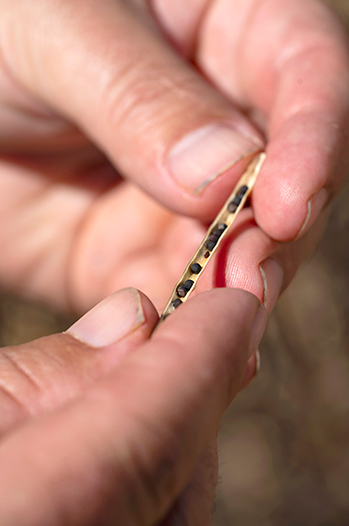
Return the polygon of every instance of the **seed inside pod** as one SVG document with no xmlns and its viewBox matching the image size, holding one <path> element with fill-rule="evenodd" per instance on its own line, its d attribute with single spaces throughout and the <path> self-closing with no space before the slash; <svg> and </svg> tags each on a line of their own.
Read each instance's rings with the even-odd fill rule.
<svg viewBox="0 0 349 526">
<path fill-rule="evenodd" d="M 177 289 L 177 293 L 179 297 L 185 297 L 188 291 L 184 286 L 179 286 Z"/>
<path fill-rule="evenodd" d="M 237 195 L 241 197 L 243 197 L 247 191 L 248 189 L 249 188 L 245 185 L 243 185 L 238 191 Z"/>
<path fill-rule="evenodd" d="M 235 196 L 233 200 L 229 203 L 228 207 L 228 211 L 232 213 L 234 213 L 240 204 L 242 199 L 242 196 Z"/>
<path fill-rule="evenodd" d="M 261 167 L 267 154 L 263 153 L 254 158 L 249 165 L 231 194 L 209 228 L 205 237 L 183 273 L 181 278 L 174 287 L 173 292 L 164 310 L 159 323 L 166 317 L 175 310 L 175 308 L 186 301 L 194 289 L 197 280 L 206 267 L 210 258 L 218 244 L 223 238 L 234 222 L 247 197 L 252 190 Z"/>
<path fill-rule="evenodd" d="M 184 288 L 188 291 L 190 290 L 194 283 L 194 281 L 189 279 L 187 280 L 186 280 L 184 284 Z"/>
<path fill-rule="evenodd" d="M 234 213 L 237 209 L 237 205 L 236 205 L 232 202 L 230 202 L 228 206 L 228 210 L 230 213 Z"/>
<path fill-rule="evenodd" d="M 195 263 L 191 265 L 190 269 L 193 274 L 199 274 L 202 269 L 201 265 L 197 263 Z"/>
<path fill-rule="evenodd" d="M 211 251 L 213 250 L 213 249 L 216 245 L 216 241 L 208 241 L 205 246 L 206 246 L 207 249 Z"/>
</svg>

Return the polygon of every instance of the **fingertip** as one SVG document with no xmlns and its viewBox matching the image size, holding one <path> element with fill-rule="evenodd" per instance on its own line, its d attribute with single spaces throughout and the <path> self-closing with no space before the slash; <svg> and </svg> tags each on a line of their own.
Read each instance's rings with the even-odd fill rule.
<svg viewBox="0 0 349 526">
<path fill-rule="evenodd" d="M 296 239 L 302 236 L 305 232 L 309 230 L 326 206 L 329 200 L 329 193 L 326 188 L 323 188 L 318 191 L 311 197 L 307 203 L 307 213 L 304 221 L 296 237 Z"/>
<path fill-rule="evenodd" d="M 274 240 L 282 242 L 292 241 L 303 235 L 313 225 L 328 203 L 331 197 L 338 192 L 345 178 L 349 161 L 345 128 L 343 124 L 337 124 L 344 120 L 331 110 L 300 108 L 296 113 L 288 116 L 284 122 L 279 122 L 271 134 L 267 150 L 267 157 L 260 173 L 253 192 L 252 204 L 257 224 Z"/>
<path fill-rule="evenodd" d="M 159 320 L 159 315 L 158 310 L 146 294 L 139 290 L 135 289 L 138 293 L 142 307 L 145 320 L 140 328 L 145 339 L 147 339 L 152 333 L 155 327 Z"/>
<path fill-rule="evenodd" d="M 259 350 L 257 349 L 251 358 L 248 360 L 245 374 L 244 378 L 242 382 L 241 389 L 245 389 L 249 387 L 255 380 L 259 372 L 261 363 L 261 359 Z"/>
<path fill-rule="evenodd" d="M 286 242 L 291 241 L 296 238 L 306 220 L 308 213 L 308 205 L 309 197 L 306 192 L 299 183 L 294 180 L 297 167 L 291 167 L 287 159 L 276 157 L 272 158 L 268 153 L 267 158 L 256 183 L 252 198 L 252 205 L 256 222 L 263 231 L 274 240 L 280 242 Z"/>
<path fill-rule="evenodd" d="M 152 329 L 158 318 L 157 311 L 148 298 L 144 294 L 133 288 L 125 288 L 109 296 L 99 303 L 89 311 L 65 332 L 69 335 L 91 347 L 100 348 L 112 345 L 129 336 L 136 331 L 141 328 L 143 332 L 150 334 Z"/>
<path fill-rule="evenodd" d="M 303 236 L 313 225 L 325 209 L 330 199 L 329 194 L 326 188 L 322 188 L 312 196 L 302 195 L 297 195 L 297 189 L 293 192 L 287 190 L 276 182 L 273 188 L 268 189 L 266 184 L 263 189 L 263 194 L 270 195 L 269 200 L 260 195 L 255 194 L 253 198 L 253 206 L 255 218 L 258 225 L 272 240 L 283 243 L 292 242 Z"/>
<path fill-rule="evenodd" d="M 184 136 L 172 148 L 169 155 L 169 163 L 170 171 L 178 184 L 194 195 L 199 195 L 215 180 L 243 159 L 255 154 L 263 148 L 263 143 L 257 139 L 250 133 L 243 134 L 236 130 L 236 126 L 213 123 L 197 129 Z"/>
<path fill-rule="evenodd" d="M 229 241 L 226 252 L 218 255 L 217 266 L 217 274 L 218 280 L 230 288 L 235 287 L 243 289 L 255 295 L 262 303 L 266 304 L 267 290 L 266 280 L 260 267 L 261 263 L 266 259 L 277 249 L 277 243 L 271 239 L 258 227 L 253 219 L 251 210 L 246 210 L 243 216 L 241 213 L 241 223 L 238 224 L 239 228 Z"/>
<path fill-rule="evenodd" d="M 271 257 L 269 257 L 261 263 L 259 267 L 263 282 L 264 289 L 263 298 L 263 304 L 267 309 L 269 313 L 272 311 L 276 303 L 283 288 L 284 280 L 284 271 L 282 267 L 277 260 Z"/>
<path fill-rule="evenodd" d="M 257 347 L 266 327 L 268 316 L 266 309 L 255 294 L 242 289 L 234 288 L 216 288 L 197 295 L 182 305 L 162 323 L 154 334 L 155 338 L 163 338 L 175 340 L 185 335 L 187 341 L 192 339 L 193 345 L 197 345 L 200 341 L 206 345 L 234 348 L 241 349 L 248 359 Z"/>
</svg>

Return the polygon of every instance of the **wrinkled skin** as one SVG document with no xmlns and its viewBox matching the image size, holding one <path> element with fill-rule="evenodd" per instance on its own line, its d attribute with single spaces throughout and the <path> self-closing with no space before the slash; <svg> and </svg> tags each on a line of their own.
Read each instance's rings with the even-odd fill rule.
<svg viewBox="0 0 349 526">
<path fill-rule="evenodd" d="M 341 186 L 348 167 L 349 58 L 346 35 L 335 15 L 318 0 L 158 0 L 153 2 L 105 0 L 0 0 L 0 266 L 0 284 L 10 290 L 37 298 L 58 308 L 83 312 L 116 289 L 131 285 L 145 291 L 156 305 L 161 307 L 202 235 L 254 153 L 266 148 L 267 158 L 254 190 L 251 210 L 243 211 L 236 228 L 199 283 L 201 290 L 222 285 L 247 289 L 265 303 L 269 312 L 304 258 L 311 252 L 319 239 L 325 208 Z M 54 501 L 54 483 L 48 483 L 30 446 L 40 437 L 48 458 L 59 449 L 42 418 L 13 434 L 12 427 L 41 414 L 35 398 L 17 421 L 16 407 L 3 406 L 8 420 L 0 453 L 15 464 L 6 465 L 16 488 L 21 478 L 23 494 L 30 496 L 32 472 L 38 473 L 40 501 L 54 502 L 50 524 L 67 524 L 67 515 L 75 525 L 82 501 L 63 496 Z M 136 501 L 141 516 L 124 515 L 127 524 L 154 524 L 168 512 L 167 524 L 208 524 L 210 511 L 201 505 L 212 498 L 215 475 L 214 461 L 207 462 L 201 441 L 194 451 L 184 439 L 184 459 L 191 458 L 188 469 L 171 494 L 156 496 L 158 507 L 149 508 L 149 500 Z M 214 149 L 204 148 L 184 177 L 176 179 L 173 152 L 179 152 L 178 141 L 199 129 L 216 129 L 222 124 L 235 134 L 228 147 L 234 152 L 224 171 L 217 165 L 219 176 L 195 192 L 189 183 L 202 159 L 204 169 L 217 161 Z M 53 411 L 52 425 L 65 437 L 71 426 L 67 398 L 77 404 L 85 390 L 106 375 L 106 368 L 95 374 L 95 364 L 86 372 L 79 359 L 63 367 L 57 382 L 72 369 L 71 394 L 65 398 L 67 384 L 45 411 Z M 104 503 L 79 519 L 81 524 L 93 523 L 97 509 L 109 510 L 101 495 L 115 499 L 108 486 L 124 480 L 117 468 L 98 490 L 93 484 L 82 497 Z M 84 452 L 85 425 L 76 434 L 67 456 L 57 454 L 58 463 L 51 466 L 53 475 L 69 480 L 67 471 L 79 448 Z M 39 345 L 42 350 L 39 359 L 70 349 L 71 343 L 52 337 Z M 212 413 L 206 412 L 196 424 L 197 433 L 213 414 L 211 427 L 202 435 L 206 445 L 214 435 L 224 403 Z M 168 401 L 163 392 L 180 394 L 164 388 L 174 369 L 152 372 L 159 381 L 155 397 Z M 26 399 L 23 384 L 7 377 L 5 388 L 21 401 Z M 104 435 L 98 425 L 101 449 L 109 447 L 118 425 Z M 103 455 L 96 455 L 96 478 L 108 463 Z M 131 494 L 135 491 L 131 461 L 125 471 Z M 94 421 L 103 407 L 87 405 L 89 422 Z M 178 501 L 192 474 L 191 496 Z M 16 465 L 16 448 L 23 450 L 28 459 Z M 24 345 L 25 355 L 35 356 L 36 343 Z M 209 320 L 226 319 L 218 307 Z M 72 470 L 80 481 L 84 461 Z M 232 393 L 241 388 L 242 365 Z M 25 517 L 32 509 L 28 500 L 21 509 Z M 186 320 L 176 313 L 179 333 Z M 18 524 L 18 516 L 9 514 L 8 524 Z M 231 348 L 244 349 L 244 341 L 238 341 Z M 213 336 L 212 346 L 225 344 Z M 192 348 L 202 343 L 198 333 Z M 182 423 L 191 419 L 184 410 Z M 145 444 L 146 455 L 155 446 Z M 32 524 L 41 524 L 33 512 Z M 198 395 L 199 407 L 207 399 Z M 165 460 L 154 454 L 154 463 Z M 191 317 L 189 304 L 183 312 Z M 150 337 L 145 331 L 142 344 Z"/>
<path fill-rule="evenodd" d="M 217 474 L 215 437 L 220 417 L 237 392 L 252 379 L 255 366 L 254 352 L 263 333 L 267 319 L 266 309 L 252 294 L 240 290 L 222 289 L 202 293 L 177 311 L 148 339 L 158 318 L 156 310 L 149 300 L 134 289 L 123 289 L 98 305 L 65 333 L 55 335 L 13 348 L 3 348 L 0 353 L 0 517 L 1 526 L 39 526 L 54 525 L 75 526 L 121 524 L 129 526 L 148 525 L 209 524 Z M 210 326 L 216 315 L 216 324 Z"/>
<path fill-rule="evenodd" d="M 234 270 L 225 274 L 227 284 L 246 288 L 261 298 L 264 292 L 258 265 L 277 250 L 281 259 L 280 247 L 274 241 L 289 241 L 307 232 L 342 183 L 348 163 L 347 135 L 348 131 L 349 72 L 346 36 L 337 19 L 324 4 L 314 0 L 220 0 L 215 2 L 159 0 L 153 3 L 107 0 L 39 0 L 34 4 L 28 0 L 2 0 L 0 28 L 0 144 L 1 158 L 0 245 L 1 249 L 0 280 L 5 287 L 47 301 L 55 306 L 83 312 L 118 288 L 132 285 L 146 292 L 159 307 L 163 306 L 172 287 L 205 230 L 198 222 L 174 215 L 169 209 L 207 222 L 212 219 L 246 165 L 249 157 L 267 141 L 267 159 L 254 193 L 253 206 L 258 229 L 234 260 Z M 254 139 L 244 157 L 196 196 L 175 182 L 169 163 L 170 151 L 189 131 L 227 121 L 231 127 Z M 292 253 L 286 246 L 288 265 L 295 269 L 301 258 L 296 244 Z M 192 60 L 206 76 L 202 76 L 187 61 Z M 210 276 L 204 286 L 213 286 L 214 275 Z M 153 197 L 148 198 L 138 186 Z M 251 254 L 246 264 L 245 253 Z"/>
</svg>

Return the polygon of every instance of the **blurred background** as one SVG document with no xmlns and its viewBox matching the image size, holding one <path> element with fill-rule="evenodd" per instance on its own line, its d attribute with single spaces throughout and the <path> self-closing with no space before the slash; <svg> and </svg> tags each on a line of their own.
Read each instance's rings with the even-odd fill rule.
<svg viewBox="0 0 349 526">
<path fill-rule="evenodd" d="M 262 365 L 260 374 L 254 384 L 239 395 L 235 403 L 227 413 L 222 424 L 219 439 L 220 474 L 213 522 L 213 526 L 349 526 L 349 326 L 349 316 L 349 182 L 333 205 L 330 221 L 322 243 L 315 257 L 305 264 L 275 310 L 261 345 Z M 2 345 L 13 345 L 67 328 L 74 321 L 37 305 L 0 293 L 0 332 Z M 329 1 L 338 11 L 349 29 L 349 0 L 334 0 Z"/>
<path fill-rule="evenodd" d="M 330 221 L 321 245 L 313 259 L 305 264 L 290 287 L 281 299 L 273 314 L 260 348 L 262 358 L 260 374 L 254 384 L 239 395 L 237 401 L 228 411 L 221 427 L 219 442 L 220 478 L 215 507 L 213 526 L 349 526 L 349 206 L 349 181 L 333 205 Z M 330 4 L 339 12 L 349 31 L 349 0 L 328 0 Z"/>
</svg>

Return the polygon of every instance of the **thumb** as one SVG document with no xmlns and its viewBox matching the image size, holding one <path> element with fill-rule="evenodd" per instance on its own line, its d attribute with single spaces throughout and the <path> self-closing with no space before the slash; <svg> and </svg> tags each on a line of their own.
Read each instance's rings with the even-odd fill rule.
<svg viewBox="0 0 349 526">
<path fill-rule="evenodd" d="M 135 289 L 123 289 L 104 300 L 74 324 L 66 333 L 54 335 L 14 347 L 7 347 L 0 349 L 0 435 L 27 418 L 49 411 L 80 395 L 95 381 L 108 372 L 120 362 L 125 354 L 131 351 L 148 338 L 157 320 L 157 313 L 149 300 Z"/>
<path fill-rule="evenodd" d="M 253 154 L 263 147 L 260 135 L 242 114 L 216 90 L 186 61 L 173 50 L 165 40 L 145 4 L 110 0 L 92 0 L 81 2 L 47 0 L 36 3 L 35 10 L 30 2 L 18 0 L 15 8 L 10 7 L 1 22 L 5 35 L 11 35 L 11 42 L 5 42 L 4 54 L 8 69 L 32 93 L 77 124 L 111 159 L 122 174 L 132 179 L 154 197 L 173 210 L 207 220 L 217 211 Z M 17 27 L 15 38 L 12 27 Z"/>
<path fill-rule="evenodd" d="M 11 524 L 44 525 L 56 523 L 56 517 L 64 517 L 66 524 L 86 524 L 98 516 L 98 524 L 157 524 L 165 515 L 188 484 L 194 468 L 217 428 L 222 413 L 240 388 L 247 360 L 257 346 L 266 324 L 267 313 L 255 297 L 243 291 L 227 289 L 220 289 L 199 295 L 176 311 L 142 347 L 141 351 L 128 356 L 118 370 L 99 381 L 83 398 L 63 409 L 36 421 L 9 437 L 0 447 L 0 462 L 2 467 L 0 479 L 0 517 L 11 517 Z"/>
</svg>

